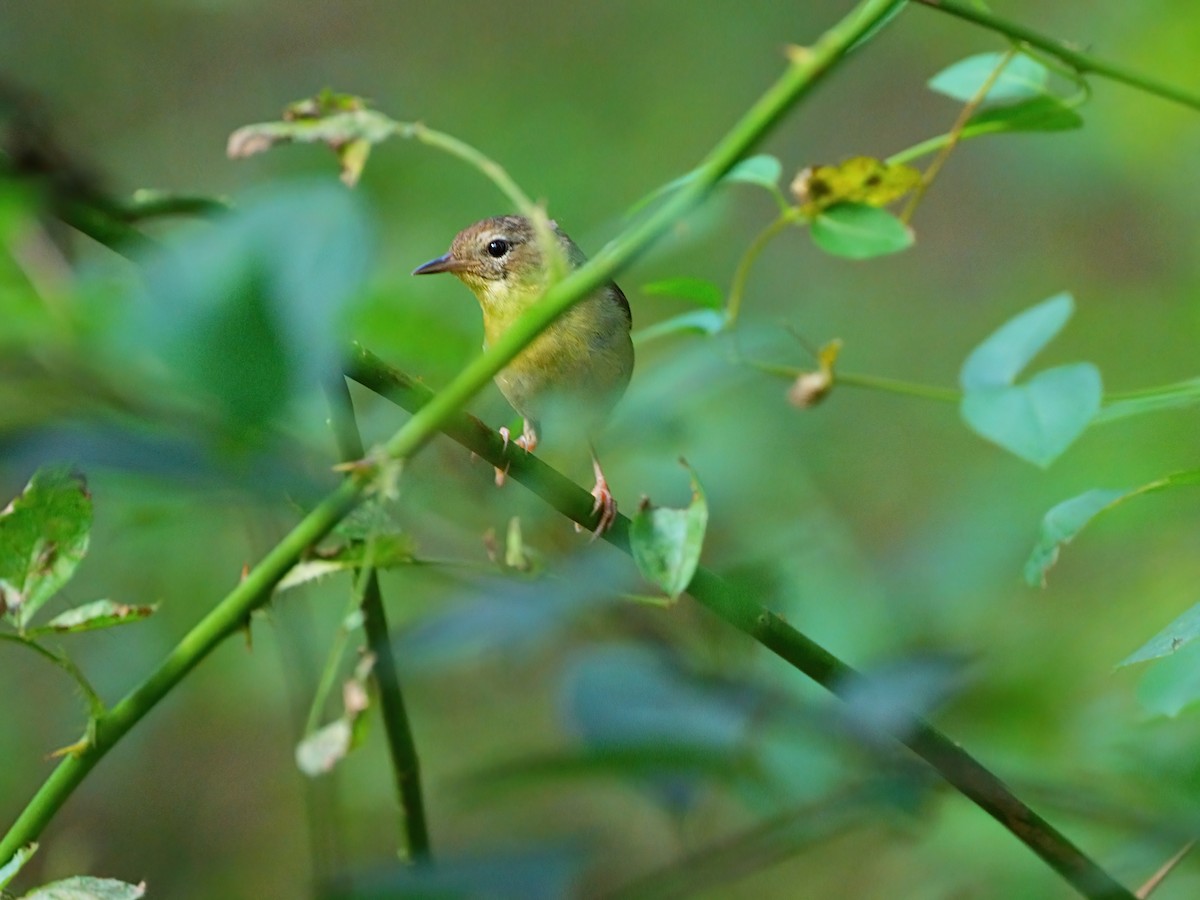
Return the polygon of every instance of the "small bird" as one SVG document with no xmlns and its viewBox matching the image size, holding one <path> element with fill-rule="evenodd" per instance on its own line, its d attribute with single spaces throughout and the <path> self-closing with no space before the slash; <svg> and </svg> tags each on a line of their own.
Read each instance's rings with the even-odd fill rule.
<svg viewBox="0 0 1200 900">
<path fill-rule="evenodd" d="M 593 513 L 600 513 L 595 535 L 603 534 L 616 518 L 616 505 L 591 443 L 595 432 L 623 394 L 633 373 L 634 352 L 630 334 L 632 319 L 628 300 L 616 284 L 609 281 L 563 314 L 495 376 L 495 382 L 510 405 L 524 418 L 523 432 L 515 443 L 530 453 L 538 444 L 541 421 L 552 409 L 570 415 L 572 427 L 588 438 L 595 478 Z M 484 219 L 457 233 L 447 253 L 416 268 L 413 275 L 451 272 L 470 288 L 482 307 L 486 348 L 508 330 L 521 314 L 541 297 L 547 286 L 549 269 L 533 225 L 525 216 L 508 215 Z M 587 259 L 575 243 L 552 221 L 550 225 L 569 267 L 580 267 Z M 497 471 L 497 483 L 503 483 L 503 472 Z M 500 429 L 507 443 L 508 429 Z"/>
</svg>

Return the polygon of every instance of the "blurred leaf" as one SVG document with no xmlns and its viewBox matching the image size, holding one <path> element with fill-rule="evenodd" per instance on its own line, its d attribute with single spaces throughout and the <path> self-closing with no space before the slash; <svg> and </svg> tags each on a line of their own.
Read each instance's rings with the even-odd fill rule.
<svg viewBox="0 0 1200 900">
<path fill-rule="evenodd" d="M 782 165 L 775 157 L 765 154 L 761 154 L 741 160 L 732 167 L 722 179 L 720 183 L 746 183 L 760 185 L 775 194 L 778 190 L 778 183 L 782 173 Z M 685 186 L 697 177 L 697 170 L 693 170 L 655 189 L 634 203 L 626 212 L 626 217 L 631 217 L 644 208 L 663 197 Z"/>
<path fill-rule="evenodd" d="M 1155 662 L 1146 672 L 1139 684 L 1137 694 L 1138 700 L 1145 710 L 1153 714 L 1174 717 L 1200 698 L 1200 642 L 1190 641 L 1177 651 Z"/>
<path fill-rule="evenodd" d="M 1061 546 L 1069 542 L 1097 515 L 1131 498 L 1172 488 L 1200 484 L 1200 469 L 1174 473 L 1133 489 L 1119 490 L 1094 489 L 1056 505 L 1045 514 L 1039 534 L 1039 539 L 1025 566 L 1025 579 L 1032 586 L 1044 585 L 1046 572 L 1056 561 Z"/>
<path fill-rule="evenodd" d="M 412 623 L 394 639 L 395 653 L 405 666 L 423 670 L 478 663 L 492 655 L 507 660 L 525 658 L 531 650 L 567 626 L 586 611 L 618 601 L 627 569 L 593 554 L 570 562 L 567 566 L 530 579 L 527 575 L 464 579 L 461 591 L 465 599 L 447 598 L 435 613 Z"/>
<path fill-rule="evenodd" d="M 7 886 L 36 852 L 38 848 L 38 843 L 31 843 L 17 850 L 12 858 L 0 865 L 0 890 Z"/>
<path fill-rule="evenodd" d="M 357 540 L 332 550 L 321 550 L 318 557 L 300 561 L 276 584 L 275 592 L 279 593 L 311 582 L 332 574 L 368 567 L 386 569 L 417 563 L 415 555 L 415 541 L 407 534 L 383 534 L 364 541 Z"/>
<path fill-rule="evenodd" d="M 368 109 L 363 99 L 349 94 L 337 94 L 327 89 L 314 97 L 292 103 L 285 110 L 282 121 L 253 124 L 238 129 L 229 136 L 226 155 L 234 159 L 244 158 L 267 150 L 279 143 L 324 143 L 334 150 L 339 160 L 343 182 L 352 187 L 357 183 L 372 146 L 395 135 L 401 127 L 400 123 L 377 111 Z"/>
<path fill-rule="evenodd" d="M 1048 96 L 1040 96 L 1012 105 L 990 107 L 977 111 L 968 121 L 964 131 L 974 134 L 1014 132 L 1050 132 L 1076 129 L 1082 127 L 1083 119 L 1075 110 L 1056 97 Z"/>
<path fill-rule="evenodd" d="M 106 628 L 135 622 L 145 619 L 154 613 L 158 607 L 151 605 L 137 606 L 117 603 L 110 600 L 98 600 L 68 610 L 56 616 L 44 625 L 32 629 L 28 632 L 31 636 L 53 633 L 73 633 Z"/>
<path fill-rule="evenodd" d="M 492 794 L 498 791 L 518 791 L 544 786 L 551 778 L 571 781 L 587 778 L 654 778 L 665 774 L 703 777 L 715 780 L 744 780 L 747 774 L 747 761 L 731 755 L 724 749 L 647 743 L 643 745 L 595 747 L 521 759 L 515 762 L 489 767 L 472 775 L 462 786 L 473 794 Z"/>
<path fill-rule="evenodd" d="M 742 160 L 735 164 L 722 178 L 722 183 L 744 183 L 757 185 L 772 190 L 776 189 L 782 174 L 782 165 L 776 157 L 766 154 L 759 154 Z"/>
<path fill-rule="evenodd" d="M 769 702 L 766 692 L 751 686 L 700 678 L 689 674 L 652 649 L 632 644 L 609 644 L 578 654 L 569 664 L 562 678 L 563 712 L 589 746 L 603 748 L 648 747 L 660 752 L 672 747 L 717 749 L 727 752 L 739 748 L 748 737 L 751 726 Z"/>
<path fill-rule="evenodd" d="M 339 718 L 304 738 L 296 747 L 295 756 L 297 766 L 306 776 L 315 777 L 328 772 L 347 755 L 350 749 L 352 734 L 352 723 L 347 719 Z"/>
<path fill-rule="evenodd" d="M 990 104 L 1013 103 L 1048 93 L 1049 71 L 1040 63 L 1026 55 L 1018 54 L 1010 59 L 984 98 L 984 102 Z M 928 82 L 929 89 L 960 101 L 967 102 L 973 99 L 999 65 L 1003 64 L 1006 53 L 990 52 L 965 58 L 941 71 Z"/>
<path fill-rule="evenodd" d="M 1025 564 L 1024 571 L 1025 580 L 1031 586 L 1044 586 L 1046 582 L 1046 572 L 1056 563 L 1062 546 L 1069 542 L 1099 513 L 1128 496 L 1128 492 L 1122 490 L 1092 489 L 1080 495 L 1058 504 L 1050 509 L 1044 516 L 1040 527 L 1038 541 Z"/>
<path fill-rule="evenodd" d="M 874 206 L 885 206 L 901 198 L 921 184 L 922 175 L 918 170 L 905 164 L 892 163 L 866 156 L 856 156 L 834 165 L 810 166 L 801 171 L 792 182 L 790 190 L 806 216 L 811 218 L 821 211 L 841 202 L 859 203 Z"/>
<path fill-rule="evenodd" d="M 40 296 L 35 284 L 30 280 L 29 265 L 38 263 L 33 240 L 41 227 L 36 218 L 29 190 L 14 183 L 0 179 L 0 323 L 0 348 L 27 347 L 47 339 L 61 326 L 48 299 Z"/>
<path fill-rule="evenodd" d="M 960 381 L 964 390 L 1008 386 L 1032 360 L 1062 329 L 1073 313 L 1073 299 L 1069 293 L 1061 293 L 1019 314 L 1003 325 L 972 351 L 965 362 L 960 375 Z"/>
<path fill-rule="evenodd" d="M 87 876 L 77 876 L 54 882 L 38 888 L 24 896 L 21 900 L 136 900 L 145 896 L 146 890 L 144 884 L 134 885 L 112 879 Z"/>
<path fill-rule="evenodd" d="M 1074 311 L 1071 295 L 1062 293 L 1018 315 L 990 335 L 968 356 L 959 375 L 964 394 L 959 411 L 968 425 L 980 435 L 1028 461 L 1045 467 L 1067 449 L 1089 424 L 1101 405 L 1102 386 L 1099 371 L 1089 363 L 1066 365 L 1040 372 L 1022 385 L 1012 383 L 1033 358 L 1059 332 Z"/>
<path fill-rule="evenodd" d="M 724 294 L 718 286 L 709 280 L 690 277 L 675 277 L 661 280 L 643 285 L 641 289 L 642 293 L 650 295 L 667 296 L 688 300 L 703 307 L 720 310 L 724 304 Z"/>
<path fill-rule="evenodd" d="M 914 243 L 914 236 L 910 228 L 892 213 L 880 208 L 861 203 L 840 202 L 821 211 L 811 220 L 810 231 L 813 242 L 830 255 L 859 260 L 902 251 Z"/>
<path fill-rule="evenodd" d="M 1190 406 L 1200 402 L 1200 378 L 1187 381 L 1146 392 L 1142 396 L 1130 397 L 1126 399 L 1117 399 L 1105 404 L 1093 420 L 1093 424 L 1105 423 L 1137 415 Z"/>
<path fill-rule="evenodd" d="M 694 574 L 700 558 L 708 517 L 707 503 L 694 472 L 690 468 L 692 500 L 686 510 L 651 506 L 648 500 L 644 501 L 633 518 L 629 533 L 632 555 L 639 570 L 646 579 L 659 587 L 674 600 L 686 589 Z"/>
<path fill-rule="evenodd" d="M 850 722 L 874 739 L 904 734 L 910 730 L 919 718 L 931 713 L 959 690 L 963 681 L 963 661 L 954 658 L 929 656 L 902 660 L 856 676 L 844 687 L 841 696 L 845 703 L 845 712 Z"/>
<path fill-rule="evenodd" d="M 115 349 L 127 359 L 145 361 L 147 370 L 192 395 L 209 398 L 222 413 L 224 428 L 217 436 L 241 447 L 261 437 L 294 395 L 317 384 L 340 363 L 343 309 L 358 293 L 367 273 L 370 232 L 356 202 L 345 190 L 325 185 L 277 189 L 247 201 L 241 209 L 189 234 L 181 243 L 154 254 L 145 262 L 145 288 L 121 334 L 125 344 Z"/>
<path fill-rule="evenodd" d="M 666 763 L 665 753 L 676 748 L 695 753 L 710 752 L 724 755 L 731 764 L 741 766 L 743 775 L 761 778 L 761 771 L 750 751 L 750 730 L 759 723 L 771 700 L 766 692 L 751 685 L 695 677 L 650 648 L 629 644 L 612 644 L 581 653 L 570 662 L 563 675 L 561 701 L 564 716 L 588 747 L 603 750 L 641 748 Z M 647 779 L 649 787 L 665 805 L 682 812 L 694 800 L 698 770 L 691 764 L 676 769 L 665 765 Z"/>
<path fill-rule="evenodd" d="M 583 853 L 571 845 L 533 846 L 526 844 L 519 849 L 454 856 L 440 854 L 437 862 L 398 865 L 386 871 L 346 878 L 346 885 L 337 884 L 321 893 L 323 900 L 482 900 L 557 900 L 575 895 L 575 880 L 584 863 Z"/>
<path fill-rule="evenodd" d="M 687 312 L 659 322 L 635 332 L 632 336 L 636 347 L 656 339 L 680 333 L 698 333 L 708 335 L 718 333 L 725 325 L 727 320 L 724 311 L 702 309 Z"/>
<path fill-rule="evenodd" d="M 1200 602 L 1183 613 L 1150 640 L 1119 663 L 1118 668 L 1167 656 L 1176 652 L 1200 635 Z"/>
<path fill-rule="evenodd" d="M 314 777 L 331 771 L 349 752 L 360 744 L 363 732 L 359 724 L 363 722 L 362 715 L 369 705 L 367 680 L 375 662 L 375 657 L 368 653 L 358 663 L 351 678 L 343 683 L 343 716 L 306 736 L 296 747 L 295 757 L 298 768 L 307 776 Z"/>
<path fill-rule="evenodd" d="M 86 552 L 92 520 L 92 505 L 83 476 L 67 467 L 41 468 L 33 477 L 21 495 L 0 512 L 0 607 L 20 631 L 24 629 L 38 609 L 69 581 Z"/>
<path fill-rule="evenodd" d="M 356 507 L 334 527 L 333 534 L 349 540 L 364 541 L 374 537 L 385 535 L 405 536 L 406 534 L 397 516 L 398 505 L 395 501 L 379 495 L 373 495 Z M 412 541 L 411 537 L 405 539 Z"/>
</svg>

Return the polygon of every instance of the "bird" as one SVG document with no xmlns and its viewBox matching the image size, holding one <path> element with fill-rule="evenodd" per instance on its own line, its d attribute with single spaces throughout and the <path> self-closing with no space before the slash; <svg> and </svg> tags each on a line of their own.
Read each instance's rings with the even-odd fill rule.
<svg viewBox="0 0 1200 900">
<path fill-rule="evenodd" d="M 523 420 L 523 431 L 514 443 L 532 453 L 540 440 L 542 420 L 549 416 L 587 438 L 595 478 L 593 515 L 599 515 L 593 536 L 604 534 L 616 519 L 616 503 L 594 450 L 594 435 L 624 393 L 632 377 L 635 356 L 631 338 L 632 312 L 624 292 L 611 280 L 575 304 L 526 346 L 494 379 L 502 395 Z M 504 215 L 483 219 L 458 232 L 446 253 L 415 268 L 414 276 L 450 272 L 473 292 L 482 310 L 485 349 L 501 337 L 545 292 L 551 268 L 531 219 L 520 215 Z M 549 221 L 549 231 L 572 270 L 587 262 L 584 253 L 554 221 Z M 507 428 L 499 429 L 507 445 L 510 436 Z M 497 470 L 497 484 L 503 484 L 504 472 Z"/>
</svg>

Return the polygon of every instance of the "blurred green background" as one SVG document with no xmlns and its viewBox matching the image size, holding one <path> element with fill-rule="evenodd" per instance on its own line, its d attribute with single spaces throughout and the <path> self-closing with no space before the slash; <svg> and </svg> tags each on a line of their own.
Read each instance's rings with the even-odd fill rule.
<svg viewBox="0 0 1200 900">
<path fill-rule="evenodd" d="M 748 584 L 799 628 L 856 666 L 899 670 L 955 659 L 955 691 L 934 719 L 1127 884 L 1138 885 L 1195 830 L 1200 786 L 1195 715 L 1156 717 L 1138 699 L 1141 672 L 1114 665 L 1196 600 L 1197 497 L 1185 490 L 1142 499 L 1101 520 L 1064 553 L 1044 591 L 1025 587 L 1020 572 L 1045 509 L 1090 487 L 1131 487 L 1197 463 L 1197 418 L 1190 410 L 1095 427 L 1045 472 L 968 433 L 953 406 L 843 387 L 810 412 L 786 404 L 786 383 L 729 362 L 725 343 L 678 336 L 642 346 L 633 385 L 599 445 L 619 503 L 686 501 L 685 456 L 705 485 L 712 511 L 704 563 Z M 496 491 L 487 467 L 439 439 L 404 471 L 398 515 L 424 557 L 458 562 L 385 576 L 424 774 L 435 853 L 450 859 L 569 843 L 584 850 L 573 893 L 595 897 L 795 809 L 806 827 L 735 880 L 705 880 L 709 897 L 1063 897 L 1068 888 L 967 800 L 937 788 L 907 804 L 891 790 L 844 821 L 835 799 L 849 787 L 910 769 L 903 753 L 863 745 L 832 720 L 832 701 L 686 600 L 665 611 L 612 599 L 640 587 L 626 559 L 603 545 L 588 545 L 518 485 Z M 236 163 L 224 156 L 227 134 L 327 85 L 368 97 L 384 112 L 456 134 L 499 161 L 591 253 L 614 235 L 633 201 L 690 168 L 781 70 L 785 45 L 813 40 L 849 3 L 346 3 L 94 2 L 0 5 L 0 77 L 36 95 L 66 151 L 87 162 L 117 196 L 145 187 L 239 197 L 270 181 L 337 176 L 323 148 L 286 148 Z M 1098 79 L 1080 132 L 974 140 L 955 153 L 917 215 L 914 250 L 861 265 L 822 255 L 798 232 L 770 246 L 751 277 L 740 337 L 756 357 L 799 367 L 810 364 L 792 329 L 814 344 L 841 337 L 845 370 L 952 386 L 968 350 L 1014 313 L 1063 289 L 1075 293 L 1077 315 L 1035 366 L 1086 359 L 1100 366 L 1108 390 L 1128 390 L 1193 377 L 1200 313 L 1196 292 L 1198 114 Z M 347 585 L 333 582 L 280 598 L 247 641 L 231 639 L 104 761 L 47 830 L 30 881 L 83 872 L 148 881 L 151 897 L 306 897 L 316 877 L 386 866 L 394 857 L 395 813 L 380 729 L 330 777 L 307 785 L 292 757 L 316 676 L 347 600 Z M 97 514 L 90 555 L 64 599 L 161 603 L 150 622 L 71 640 L 70 649 L 108 699 L 127 691 L 289 526 L 305 496 L 248 484 L 244 469 L 181 478 L 128 462 L 87 468 Z M 788 776 L 782 787 L 756 792 L 720 771 L 667 790 L 622 777 L 492 779 L 490 768 L 576 748 L 571 689 L 597 660 L 619 672 L 632 645 L 667 653 L 706 673 L 750 681 L 798 719 L 783 735 L 750 737 Z M 369 286 L 351 307 L 353 335 L 397 367 L 439 387 L 478 350 L 479 309 L 460 284 L 407 275 L 473 220 L 509 210 L 480 174 L 417 144 L 392 142 L 375 149 L 358 190 L 376 230 Z M 958 108 L 923 87 L 936 71 L 970 53 L 1004 48 L 997 36 L 917 7 L 845 64 L 764 143 L 787 172 L 857 154 L 884 156 L 950 127 Z M 1185 88 L 1196 88 L 1200 12 L 1183 3 L 1061 5 L 1006 1 L 998 12 Z M 0 645 L 0 821 L 9 822 L 52 767 L 46 754 L 78 737 L 81 708 L 66 679 L 20 649 Z M 763 191 L 726 189 L 620 277 L 639 328 L 683 311 L 686 305 L 639 291 L 654 279 L 687 274 L 727 285 L 742 251 L 775 212 Z M 488 601 L 571 595 L 580 583 L 604 588 L 559 622 L 446 639 L 438 617 Z M 541 581 L 489 574 L 482 535 L 516 516 L 547 569 Z M 318 392 L 289 418 L 300 468 L 328 484 L 334 453 Z M 390 435 L 406 415 L 356 390 L 368 441 Z M 17 453 L 0 457 L 0 495 L 16 495 L 36 461 Z M 1200 867 L 1191 860 L 1155 896 L 1196 897 Z M 83 269 L 120 268 L 105 250 L 80 239 L 74 248 Z M 496 426 L 512 417 L 491 387 L 471 407 Z M 546 458 L 582 480 L 587 468 L 547 437 Z"/>
</svg>

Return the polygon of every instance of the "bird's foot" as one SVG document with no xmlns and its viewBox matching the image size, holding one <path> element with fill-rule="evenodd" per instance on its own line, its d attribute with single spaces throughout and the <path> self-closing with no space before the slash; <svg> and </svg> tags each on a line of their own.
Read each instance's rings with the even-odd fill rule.
<svg viewBox="0 0 1200 900">
<path fill-rule="evenodd" d="M 593 465 L 595 477 L 595 484 L 590 493 L 594 499 L 592 514 L 598 517 L 597 523 L 592 532 L 592 540 L 598 538 L 611 528 L 617 517 L 617 504 L 597 460 L 593 456 Z M 582 532 L 582 528 L 577 522 L 575 528 L 577 532 Z"/>
</svg>

